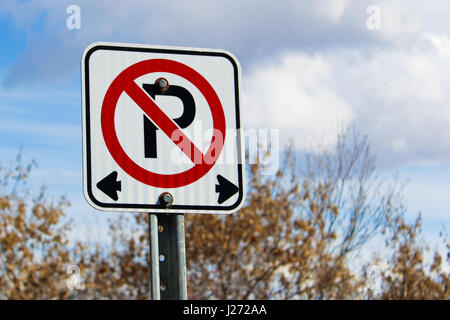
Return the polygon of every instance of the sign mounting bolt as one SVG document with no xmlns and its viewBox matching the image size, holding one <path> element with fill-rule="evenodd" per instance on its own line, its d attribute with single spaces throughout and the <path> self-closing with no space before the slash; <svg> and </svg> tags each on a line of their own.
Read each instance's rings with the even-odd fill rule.
<svg viewBox="0 0 450 320">
<path fill-rule="evenodd" d="M 168 192 L 163 192 L 159 197 L 159 201 L 164 207 L 168 207 L 172 205 L 173 201 L 173 196 Z"/>
<path fill-rule="evenodd" d="M 158 78 L 155 82 L 155 84 L 157 84 L 161 91 L 165 91 L 168 90 L 169 86 L 169 84 L 168 79 L 160 77 L 162 78 Z"/>
</svg>

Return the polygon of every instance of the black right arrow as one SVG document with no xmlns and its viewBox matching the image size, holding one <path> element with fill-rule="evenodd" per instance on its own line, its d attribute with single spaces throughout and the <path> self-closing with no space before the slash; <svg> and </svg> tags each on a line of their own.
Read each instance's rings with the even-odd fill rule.
<svg viewBox="0 0 450 320">
<path fill-rule="evenodd" d="M 117 181 L 117 177 L 118 175 L 117 171 L 114 171 L 100 181 L 96 185 L 98 189 L 99 189 L 115 201 L 119 200 L 118 199 L 118 196 L 117 191 L 121 191 L 121 181 Z"/>
<path fill-rule="evenodd" d="M 221 175 L 217 175 L 217 179 L 219 184 L 216 184 L 216 193 L 219 193 L 218 203 L 221 204 L 227 200 L 239 191 L 239 188 Z"/>
</svg>

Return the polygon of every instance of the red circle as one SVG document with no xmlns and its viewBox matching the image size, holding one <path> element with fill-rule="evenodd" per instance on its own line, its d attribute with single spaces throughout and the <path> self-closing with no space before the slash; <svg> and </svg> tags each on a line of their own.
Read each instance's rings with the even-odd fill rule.
<svg viewBox="0 0 450 320">
<path fill-rule="evenodd" d="M 164 59 L 149 59 L 132 65 L 120 73 L 112 82 L 107 91 L 102 105 L 101 116 L 101 123 L 103 136 L 107 147 L 111 155 L 119 166 L 131 176 L 137 180 L 145 184 L 156 187 L 167 188 L 175 188 L 187 185 L 203 177 L 212 167 L 219 157 L 222 150 L 225 137 L 225 118 L 222 106 L 217 94 L 207 80 L 199 73 L 186 65 L 176 61 Z M 222 141 L 217 142 L 213 146 L 214 138 L 214 134 L 211 140 L 210 145 L 206 154 L 215 154 L 209 164 L 205 162 L 195 163 L 193 167 L 183 172 L 172 174 L 160 174 L 149 171 L 136 164 L 126 153 L 120 144 L 116 133 L 114 117 L 117 104 L 119 98 L 124 91 L 126 83 L 134 80 L 141 76 L 155 72 L 161 72 L 172 73 L 181 77 L 187 80 L 197 87 L 205 98 L 211 111 L 214 130 L 219 130 L 222 134 Z"/>
</svg>

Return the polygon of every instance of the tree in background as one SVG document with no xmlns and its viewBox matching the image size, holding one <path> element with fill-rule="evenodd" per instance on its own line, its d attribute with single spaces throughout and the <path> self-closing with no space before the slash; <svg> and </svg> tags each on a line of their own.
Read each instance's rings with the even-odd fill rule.
<svg viewBox="0 0 450 320">
<path fill-rule="evenodd" d="M 62 223 L 61 218 L 64 214 L 64 209 L 69 203 L 63 198 L 54 203 L 46 201 L 44 189 L 38 197 L 33 199 L 25 192 L 21 192 L 23 184 L 27 182 L 30 172 L 35 165 L 33 162 L 26 166 L 22 165 L 22 153 L 20 152 L 17 158 L 17 166 L 12 170 L 1 169 L 0 185 L 3 191 L 0 197 L 0 298 L 19 299 L 36 299 L 65 298 L 69 295 L 62 281 L 66 278 L 64 265 L 71 261 L 71 252 L 68 247 L 69 241 L 67 237 L 67 232 L 71 226 L 67 223 Z"/>
<path fill-rule="evenodd" d="M 0 168 L 0 299 L 31 299 L 110 298 L 115 299 L 148 298 L 148 243 L 145 232 L 136 242 L 123 232 L 124 228 L 130 226 L 125 216 L 110 225 L 111 246 L 105 249 L 80 242 L 70 243 L 68 233 L 71 229 L 71 221 L 65 218 L 64 210 L 69 204 L 65 197 L 55 201 L 49 201 L 44 188 L 36 198 L 32 198 L 26 186 L 30 173 L 36 165 L 33 161 L 26 165 L 22 163 L 23 152 L 20 152 L 16 160 L 16 165 L 13 169 Z M 149 221 L 138 221 L 132 227 L 139 228 Z"/>
<path fill-rule="evenodd" d="M 72 291 L 72 297 L 79 299 L 149 299 L 150 278 L 149 261 L 149 241 L 148 234 L 143 228 L 143 226 L 148 226 L 148 215 L 138 214 L 135 215 L 131 214 L 127 215 L 123 214 L 118 219 L 110 220 L 109 230 L 109 234 L 111 238 L 111 246 L 104 248 L 96 246 L 94 250 L 89 250 L 89 247 L 79 245 L 81 255 L 77 263 L 81 265 L 85 290 L 76 290 Z"/>
<path fill-rule="evenodd" d="M 335 149 L 331 150 L 317 148 L 301 163 L 297 163 L 292 148 L 287 148 L 282 166 L 275 176 L 262 176 L 262 161 L 249 165 L 248 192 L 246 204 L 239 213 L 225 216 L 215 215 L 186 215 L 186 226 L 189 297 L 193 299 L 332 299 L 354 298 L 363 299 L 435 298 L 449 299 L 448 258 L 435 253 L 433 263 L 428 266 L 424 257 L 427 248 L 416 243 L 421 224 L 410 225 L 404 222 L 401 186 L 377 178 L 368 140 L 354 131 L 346 131 L 339 135 Z M 111 245 L 106 247 L 94 246 L 89 243 L 71 243 L 68 237 L 71 223 L 64 218 L 64 210 L 68 203 L 64 198 L 57 201 L 48 201 L 44 192 L 34 200 L 27 194 L 25 184 L 33 165 L 23 166 L 19 157 L 17 167 L 11 170 L 0 169 L 2 189 L 0 195 L 0 298 L 27 299 L 55 298 L 144 299 L 149 298 L 148 215 L 126 213 L 119 219 L 110 221 Z M 361 273 L 349 267 L 352 260 L 364 248 L 368 241 L 377 235 L 384 237 L 390 256 L 378 258 L 370 264 L 381 267 L 380 290 L 376 293 L 370 284 L 368 265 Z M 68 267 L 74 265 L 79 268 L 81 288 L 70 273 Z"/>
<path fill-rule="evenodd" d="M 361 248 L 373 237 L 389 226 L 389 222 L 403 213 L 400 189 L 386 187 L 375 175 L 374 159 L 370 153 L 370 146 L 366 137 L 361 137 L 357 132 L 348 130 L 338 135 L 337 144 L 334 150 L 317 149 L 307 155 L 303 168 L 299 169 L 291 147 L 286 150 L 284 163 L 275 176 L 263 176 L 261 164 L 267 161 L 258 161 L 250 166 L 249 192 L 246 205 L 238 214 L 226 216 L 192 215 L 188 217 L 186 227 L 188 254 L 189 293 L 192 298 L 245 299 L 294 298 L 317 299 L 337 299 L 358 297 L 359 289 L 365 285 L 347 266 L 352 252 Z"/>
<path fill-rule="evenodd" d="M 443 257 L 438 251 L 434 251 L 431 263 L 426 263 L 424 255 L 432 253 L 422 244 L 418 243 L 417 238 L 420 233 L 421 223 L 421 219 L 419 216 L 414 223 L 409 224 L 400 219 L 395 224 L 390 236 L 386 241 L 386 248 L 392 252 L 391 256 L 387 262 L 390 266 L 381 271 L 382 281 L 382 289 L 380 295 L 380 299 L 450 299 L 450 279 L 448 266 L 450 261 L 450 244 L 447 239 L 443 239 L 448 252 L 447 257 Z"/>
</svg>

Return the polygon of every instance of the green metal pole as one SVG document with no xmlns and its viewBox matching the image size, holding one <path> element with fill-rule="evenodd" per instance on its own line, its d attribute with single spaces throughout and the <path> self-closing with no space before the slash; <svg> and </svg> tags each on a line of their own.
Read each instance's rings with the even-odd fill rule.
<svg viewBox="0 0 450 320">
<path fill-rule="evenodd" d="M 162 232 L 159 232 L 160 277 L 161 295 L 161 300 L 187 300 L 186 263 L 185 242 L 184 221 L 184 214 L 162 214 L 158 216 L 158 221 Z"/>
<path fill-rule="evenodd" d="M 187 300 L 187 288 L 186 261 L 185 238 L 185 231 L 184 214 L 178 214 L 174 217 L 176 218 L 177 238 L 177 250 L 178 272 L 179 300 Z"/>
<path fill-rule="evenodd" d="M 150 246 L 150 262 L 151 278 L 150 284 L 151 300 L 160 300 L 160 276 L 159 263 L 160 265 L 159 256 L 158 231 L 158 219 L 156 214 L 149 214 L 149 224 Z"/>
<path fill-rule="evenodd" d="M 151 296 L 153 300 L 187 300 L 186 258 L 185 243 L 185 235 L 184 214 L 150 214 L 150 250 L 151 272 Z"/>
</svg>

